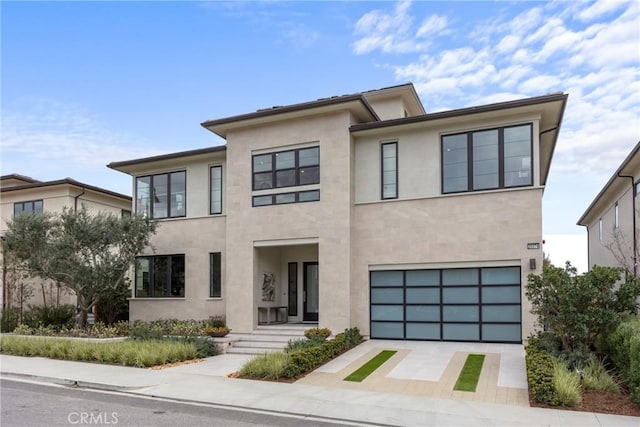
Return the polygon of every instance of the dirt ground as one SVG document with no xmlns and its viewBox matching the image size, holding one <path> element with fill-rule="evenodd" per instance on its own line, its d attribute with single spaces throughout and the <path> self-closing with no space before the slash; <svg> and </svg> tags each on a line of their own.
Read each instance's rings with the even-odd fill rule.
<svg viewBox="0 0 640 427">
<path fill-rule="evenodd" d="M 531 406 L 578 411 L 613 414 L 619 415 L 634 416 L 640 417 L 640 405 L 632 402 L 628 394 L 624 393 L 619 394 L 602 391 L 585 391 L 583 394 L 583 399 L 580 405 L 573 407 L 565 407 L 551 406 L 538 403 L 531 399 L 530 402 Z"/>
</svg>

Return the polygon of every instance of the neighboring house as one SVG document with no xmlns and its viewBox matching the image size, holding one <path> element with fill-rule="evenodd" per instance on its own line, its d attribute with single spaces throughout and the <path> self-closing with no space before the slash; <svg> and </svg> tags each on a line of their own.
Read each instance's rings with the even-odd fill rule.
<svg viewBox="0 0 640 427">
<path fill-rule="evenodd" d="M 4 234 L 7 229 L 7 223 L 12 220 L 14 216 L 23 212 L 33 212 L 37 213 L 48 212 L 62 212 L 64 207 L 75 209 L 83 205 L 91 212 L 105 211 L 121 215 L 131 215 L 131 197 L 101 188 L 79 182 L 69 178 L 52 181 L 41 181 L 18 174 L 0 176 L 0 236 Z M 44 302 L 58 304 L 75 303 L 75 296 L 61 289 L 53 283 L 37 279 L 21 280 L 18 280 L 31 288 L 32 296 L 27 301 L 23 301 L 23 306 L 27 304 L 40 304 Z M 2 288 L 2 307 L 20 305 L 15 279 L 7 275 L 6 267 L 2 256 L 3 263 Z"/>
<path fill-rule="evenodd" d="M 638 196 L 640 192 L 640 142 L 639 142 L 605 185 L 578 221 L 578 225 L 587 227 L 588 237 L 588 264 L 590 269 L 593 265 L 610 266 L 621 266 L 638 275 L 638 227 L 640 223 L 638 211 Z"/>
<path fill-rule="evenodd" d="M 138 259 L 129 319 L 200 318 L 223 313 L 234 332 L 252 332 L 259 323 L 270 321 L 313 322 L 337 332 L 354 326 L 373 338 L 499 342 L 522 342 L 535 328 L 523 285 L 529 273 L 540 273 L 543 261 L 541 200 L 568 95 L 560 93 L 463 109 L 426 114 L 412 84 L 280 107 L 204 122 L 202 126 L 226 140 L 227 145 L 113 163 L 108 166 L 133 176 L 135 210 L 160 222 L 150 250 Z"/>
</svg>

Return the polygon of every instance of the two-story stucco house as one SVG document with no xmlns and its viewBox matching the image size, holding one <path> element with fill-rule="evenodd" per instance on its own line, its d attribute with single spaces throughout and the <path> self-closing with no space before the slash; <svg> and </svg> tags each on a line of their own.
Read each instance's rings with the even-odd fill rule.
<svg viewBox="0 0 640 427">
<path fill-rule="evenodd" d="M 7 223 L 11 221 L 15 215 L 25 212 L 43 213 L 42 212 L 60 213 L 65 207 L 73 209 L 85 206 L 89 212 L 109 212 L 119 215 L 131 215 L 131 197 L 102 188 L 82 183 L 70 178 L 51 181 L 40 181 L 27 176 L 16 174 L 0 175 L 0 237 L 7 229 Z M 54 283 L 38 279 L 20 280 L 31 288 L 32 294 L 28 301 L 22 303 L 38 305 L 44 302 L 56 304 L 73 304 L 76 300 L 75 296 L 58 288 Z M 2 307 L 16 306 L 18 297 L 10 283 L 5 284 L 5 279 L 8 280 L 4 258 L 0 256 L 3 270 L 1 286 L 3 290 L 2 295 Z"/>
<path fill-rule="evenodd" d="M 640 218 L 638 211 L 638 196 L 640 192 L 640 141 L 614 173 L 583 214 L 576 224 L 587 227 L 588 237 L 588 264 L 590 269 L 595 265 L 624 267 L 635 275 L 639 273 L 638 258 L 638 245 Z"/>
<path fill-rule="evenodd" d="M 130 306 L 130 319 L 201 318 L 223 313 L 234 332 L 248 333 L 266 321 L 315 322 L 336 332 L 355 326 L 373 338 L 521 343 L 535 326 L 523 288 L 528 273 L 540 273 L 543 260 L 541 200 L 568 95 L 560 93 L 470 108 L 427 114 L 411 83 L 371 91 L 279 107 L 203 122 L 202 126 L 226 140 L 226 145 L 141 159 L 113 162 L 108 167 L 133 175 L 134 210 L 159 220 L 160 225 L 150 250 L 137 261 L 134 293 Z"/>
</svg>

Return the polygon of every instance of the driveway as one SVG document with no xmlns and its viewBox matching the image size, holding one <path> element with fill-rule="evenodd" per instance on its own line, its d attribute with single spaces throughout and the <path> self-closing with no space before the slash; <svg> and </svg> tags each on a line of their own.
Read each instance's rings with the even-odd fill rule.
<svg viewBox="0 0 640 427">
<path fill-rule="evenodd" d="M 517 344 L 504 344 L 402 341 L 386 340 L 369 340 L 321 367 L 296 382 L 300 384 L 395 393 L 439 398 L 529 406 L 524 346 Z M 453 388 L 468 354 L 484 354 L 485 358 L 477 388 L 475 392 L 454 391 Z M 398 352 L 360 383 L 342 380 L 348 375 L 363 365 L 382 350 L 394 350 Z"/>
</svg>

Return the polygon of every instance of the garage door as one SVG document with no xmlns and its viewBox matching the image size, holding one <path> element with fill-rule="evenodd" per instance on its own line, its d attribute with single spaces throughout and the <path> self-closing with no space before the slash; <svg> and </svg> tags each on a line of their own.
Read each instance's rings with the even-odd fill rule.
<svg viewBox="0 0 640 427">
<path fill-rule="evenodd" d="M 371 338 L 386 339 L 429 340 L 521 343 L 521 278 L 520 267 L 491 267 L 455 269 L 370 271 L 370 300 Z"/>
</svg>

